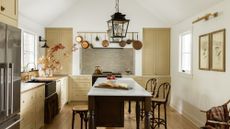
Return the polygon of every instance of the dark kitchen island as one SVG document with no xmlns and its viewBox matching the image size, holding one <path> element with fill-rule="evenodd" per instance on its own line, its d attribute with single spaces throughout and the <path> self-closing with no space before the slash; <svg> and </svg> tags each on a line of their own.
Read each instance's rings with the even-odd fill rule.
<svg viewBox="0 0 230 129">
<path fill-rule="evenodd" d="M 124 101 L 136 101 L 136 119 L 137 127 L 135 128 L 139 129 L 140 127 L 140 104 L 139 104 L 142 100 L 145 104 L 145 129 L 150 129 L 150 122 L 149 115 L 151 107 L 151 94 L 148 92 L 143 88 L 136 82 L 131 78 L 119 78 L 115 81 L 118 83 L 123 83 L 128 84 L 129 90 L 112 89 L 102 88 L 96 88 L 97 85 L 103 82 L 105 82 L 108 80 L 105 78 L 98 78 L 94 85 L 90 90 L 88 94 L 89 102 L 89 113 L 90 111 L 89 128 L 92 129 L 96 129 L 96 127 L 124 127 Z"/>
</svg>

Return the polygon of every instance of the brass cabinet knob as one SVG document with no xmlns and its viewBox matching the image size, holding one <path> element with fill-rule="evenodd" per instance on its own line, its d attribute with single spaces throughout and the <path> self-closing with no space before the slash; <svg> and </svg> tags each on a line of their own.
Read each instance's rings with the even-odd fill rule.
<svg viewBox="0 0 230 129">
<path fill-rule="evenodd" d="M 5 9 L 5 7 L 1 6 L 1 11 L 4 11 Z"/>
</svg>

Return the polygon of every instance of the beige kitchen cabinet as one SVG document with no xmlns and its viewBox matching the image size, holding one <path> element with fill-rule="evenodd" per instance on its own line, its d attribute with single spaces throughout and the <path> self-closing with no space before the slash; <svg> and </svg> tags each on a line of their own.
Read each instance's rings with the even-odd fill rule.
<svg viewBox="0 0 230 129">
<path fill-rule="evenodd" d="M 61 103 L 61 80 L 57 80 L 56 83 L 56 91 L 58 95 L 58 106 L 59 110 L 60 110 L 62 106 Z"/>
<path fill-rule="evenodd" d="M 7 24 L 14 26 L 17 26 L 18 18 L 18 0 L 0 0 L 0 21 Z"/>
<path fill-rule="evenodd" d="M 31 90 L 25 92 L 21 94 L 21 110 L 20 112 L 22 120 L 21 119 L 20 125 L 20 129 L 41 129 L 44 125 L 44 110 L 45 92 L 45 85 L 38 87 Z"/>
<path fill-rule="evenodd" d="M 70 85 L 69 93 L 70 97 L 69 96 L 70 100 L 71 101 L 88 101 L 88 97 L 87 95 L 89 91 L 92 86 L 92 76 L 88 75 L 81 75 L 79 76 L 71 76 L 70 79 L 71 84 Z"/>
<path fill-rule="evenodd" d="M 144 28 L 143 31 L 143 42 L 142 61 L 142 74 L 145 75 L 149 76 L 158 75 L 170 75 L 170 29 L 168 28 Z"/>
<path fill-rule="evenodd" d="M 128 75 L 123 75 L 123 77 L 128 78 L 132 78 L 139 84 L 144 88 L 146 87 L 146 84 L 148 80 L 152 78 L 156 78 L 157 80 L 157 84 L 160 85 L 161 83 L 168 82 L 170 83 L 171 81 L 171 77 L 168 75 L 162 75 L 148 76 L 142 76 Z"/>
<path fill-rule="evenodd" d="M 64 77 L 59 79 L 56 81 L 56 90 L 58 95 L 59 105 L 59 109 L 61 110 L 68 101 L 68 77 Z"/>
<path fill-rule="evenodd" d="M 55 54 L 55 58 L 60 61 L 61 65 L 62 65 L 62 69 L 54 73 L 57 74 L 72 74 L 72 55 L 73 37 L 73 29 L 71 28 L 45 28 L 45 37 L 47 41 L 48 46 L 51 47 L 55 46 L 56 45 L 61 43 L 65 48 L 64 51 L 61 51 L 61 50 Z M 63 54 L 66 53 L 66 55 Z"/>
<path fill-rule="evenodd" d="M 163 76 L 159 75 L 160 76 L 142 76 L 142 82 L 144 85 L 145 88 L 145 85 L 149 79 L 154 78 L 158 79 L 157 80 L 157 84 L 159 85 L 163 83 L 167 82 L 171 83 L 171 77 L 166 75 L 167 76 L 161 75 Z"/>
<path fill-rule="evenodd" d="M 44 112 L 45 96 L 45 88 L 44 86 L 42 87 L 37 88 L 35 94 L 36 92 L 35 104 L 36 102 L 35 106 L 36 105 L 35 109 L 36 111 L 36 121 L 35 119 L 36 123 L 36 129 L 39 129 L 43 127 L 44 125 Z"/>
<path fill-rule="evenodd" d="M 62 84 L 61 91 L 61 104 L 62 106 L 60 107 L 64 107 L 64 106 L 68 101 L 68 84 L 69 86 L 68 81 L 68 77 L 65 77 L 61 79 L 61 86 Z"/>
</svg>

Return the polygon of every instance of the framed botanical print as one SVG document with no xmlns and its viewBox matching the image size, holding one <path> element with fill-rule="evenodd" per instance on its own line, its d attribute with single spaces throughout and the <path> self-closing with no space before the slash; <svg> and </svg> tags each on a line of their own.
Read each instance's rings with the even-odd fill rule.
<svg viewBox="0 0 230 129">
<path fill-rule="evenodd" d="M 210 35 L 208 34 L 204 34 L 206 35 L 201 35 L 199 38 L 199 69 L 202 70 L 210 70 Z"/>
<path fill-rule="evenodd" d="M 216 31 L 212 33 L 211 34 L 211 42 L 212 40 L 211 45 L 211 70 L 216 71 L 225 72 L 225 41 L 226 43 L 225 34 L 225 29 L 217 31 Z"/>
</svg>

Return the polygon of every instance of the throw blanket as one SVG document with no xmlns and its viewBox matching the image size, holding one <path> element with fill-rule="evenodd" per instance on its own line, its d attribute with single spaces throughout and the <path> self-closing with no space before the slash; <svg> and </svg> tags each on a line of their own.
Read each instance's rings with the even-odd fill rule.
<svg viewBox="0 0 230 129">
<path fill-rule="evenodd" d="M 227 105 L 221 105 L 223 106 L 214 107 L 210 109 L 207 113 L 207 120 L 212 120 L 226 122 L 229 120 L 229 115 L 228 117 L 229 113 L 228 110 Z"/>
<path fill-rule="evenodd" d="M 210 120 L 222 122 L 227 122 L 229 119 L 229 112 L 227 106 L 227 104 L 220 106 L 211 108 L 206 114 L 207 120 Z M 215 124 L 211 122 L 207 121 L 206 124 L 206 126 L 202 128 L 205 129 L 229 129 L 229 126 L 217 124 Z"/>
</svg>

